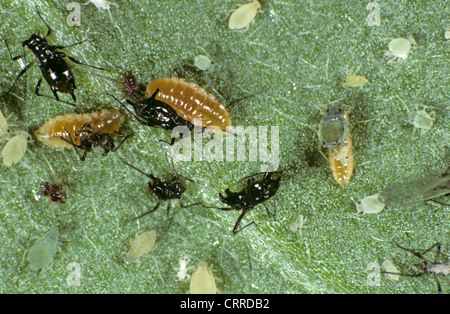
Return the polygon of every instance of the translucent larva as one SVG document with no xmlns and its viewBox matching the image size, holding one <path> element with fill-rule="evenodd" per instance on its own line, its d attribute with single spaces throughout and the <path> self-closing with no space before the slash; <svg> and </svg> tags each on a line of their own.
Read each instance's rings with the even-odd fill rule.
<svg viewBox="0 0 450 314">
<path fill-rule="evenodd" d="M 80 145 L 81 137 L 76 137 L 75 132 L 81 129 L 87 124 L 91 126 L 93 130 L 108 134 L 118 132 L 125 120 L 125 116 L 118 109 L 105 109 L 100 111 L 91 113 L 73 115 L 59 116 L 49 120 L 40 128 L 34 132 L 37 139 L 43 143 L 50 146 L 60 148 L 73 148 L 72 144 L 56 137 L 61 136 L 70 141 L 70 137 L 73 139 L 75 145 Z M 65 130 L 69 132 L 70 136 L 69 136 Z"/>
<path fill-rule="evenodd" d="M 203 128 L 212 127 L 216 127 L 215 133 L 223 133 L 227 127 L 231 126 L 231 119 L 225 108 L 216 98 L 194 83 L 185 81 L 184 79 L 174 78 L 165 78 L 155 80 L 148 85 L 145 93 L 146 97 L 151 97 L 158 90 L 155 99 L 160 101 L 168 105 L 176 111 L 179 116 L 197 126 Z M 200 119 L 201 125 L 196 124 Z"/>
<path fill-rule="evenodd" d="M 211 271 L 210 271 L 206 262 L 199 262 L 196 269 L 193 274 L 191 278 L 190 287 L 190 294 L 215 294 L 217 293 L 215 281 L 214 277 Z"/>
<path fill-rule="evenodd" d="M 352 75 L 347 76 L 342 82 L 342 87 L 347 88 L 354 88 L 363 86 L 368 81 L 364 76 L 352 74 Z"/>
<path fill-rule="evenodd" d="M 9 167 L 21 160 L 25 153 L 27 149 L 27 145 L 31 137 L 27 132 L 23 131 L 10 139 L 3 148 L 1 152 L 3 164 L 5 167 Z"/>
<path fill-rule="evenodd" d="M 329 149 L 329 162 L 331 166 L 332 174 L 336 182 L 340 185 L 346 185 L 349 181 L 352 175 L 354 167 L 354 157 L 351 138 L 350 134 L 347 130 L 347 136 L 342 146 L 334 149 L 335 150 Z"/>
<path fill-rule="evenodd" d="M 354 201 L 355 205 L 356 205 L 357 213 L 368 214 L 373 214 L 381 212 L 384 209 L 385 205 L 384 200 L 382 196 L 380 196 L 380 193 L 377 193 L 366 197 L 362 199 L 359 203 Z"/>
<path fill-rule="evenodd" d="M 383 267 L 386 273 L 386 277 L 391 280 L 394 281 L 398 281 L 400 280 L 400 273 L 399 271 L 393 263 L 393 261 L 389 259 L 387 260 L 386 260 L 382 263 L 382 267 Z M 396 273 L 399 274 L 399 275 L 396 275 Z"/>
<path fill-rule="evenodd" d="M 33 271 L 37 271 L 38 276 L 41 271 L 46 269 L 53 261 L 54 255 L 56 254 L 59 235 L 59 232 L 57 228 L 52 229 L 35 243 L 31 248 L 27 258 L 27 264 Z"/>
<path fill-rule="evenodd" d="M 255 17 L 258 11 L 261 7 L 261 4 L 256 0 L 242 5 L 231 14 L 228 25 L 230 29 L 240 29 L 248 26 L 252 21 Z"/>
<path fill-rule="evenodd" d="M 125 260 L 130 263 L 133 263 L 139 261 L 139 259 L 144 257 L 148 255 L 153 249 L 156 241 L 156 233 L 155 229 L 150 231 L 140 231 L 136 233 L 134 240 L 130 241 L 130 247 L 128 253 L 126 253 Z"/>
</svg>

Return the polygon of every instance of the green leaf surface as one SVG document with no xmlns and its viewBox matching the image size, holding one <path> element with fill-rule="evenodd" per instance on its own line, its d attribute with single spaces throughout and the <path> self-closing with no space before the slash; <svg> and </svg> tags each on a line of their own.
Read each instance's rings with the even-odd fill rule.
<svg viewBox="0 0 450 314">
<path fill-rule="evenodd" d="M 377 215 L 357 215 L 354 201 L 377 192 L 393 183 L 440 176 L 449 166 L 449 77 L 450 43 L 444 39 L 444 31 L 450 28 L 448 1 L 380 1 L 381 26 L 366 25 L 368 1 L 268 1 L 261 1 L 262 9 L 246 31 L 230 31 L 227 26 L 230 13 L 240 2 L 211 0 L 119 1 L 107 11 L 97 9 L 93 4 L 81 5 L 81 26 L 68 26 L 68 1 L 12 1 L 0 0 L 0 37 L 7 40 L 14 56 L 23 52 L 21 42 L 37 31 L 44 36 L 47 30 L 34 10 L 37 3 L 44 18 L 54 31 L 48 39 L 50 45 L 67 45 L 87 39 L 85 43 L 62 50 L 83 63 L 112 69 L 106 72 L 70 63 L 76 76 L 77 107 L 83 112 L 119 107 L 105 91 L 125 98 L 120 85 L 99 75 L 107 76 L 120 81 L 123 71 L 113 64 L 132 71 L 143 85 L 157 78 L 181 76 L 203 87 L 225 104 L 250 95 L 256 95 L 236 103 L 228 110 L 235 126 L 279 126 L 280 168 L 283 172 L 282 185 L 276 196 L 277 217 L 269 219 L 263 206 L 256 207 L 244 217 L 243 223 L 257 222 L 236 235 L 231 233 L 239 213 L 195 206 L 184 209 L 173 203 L 174 220 L 167 231 L 166 202 L 154 213 L 136 221 L 129 220 L 155 206 L 156 198 L 144 189 L 148 179 L 122 163 L 120 158 L 157 177 L 171 178 L 171 171 L 165 160 L 167 148 L 158 144 L 160 139 L 169 140 L 170 132 L 143 126 L 129 115 L 121 132 L 136 134 L 119 149 L 105 157 L 98 153 L 90 154 L 82 163 L 73 150 L 52 148 L 35 140 L 21 161 L 9 168 L 0 167 L 0 293 L 187 293 L 190 284 L 176 278 L 179 259 L 187 253 L 191 257 L 191 265 L 203 260 L 209 264 L 221 293 L 436 293 L 436 286 L 431 276 L 391 281 L 381 274 L 379 285 L 373 285 L 375 266 L 390 258 L 402 273 L 417 273 L 413 266 L 419 259 L 394 246 L 394 241 L 406 247 L 426 249 L 439 240 L 448 253 L 449 233 L 449 207 L 424 202 L 389 205 Z M 11 114 L 11 135 L 0 143 L 0 148 L 16 133 L 25 130 L 31 134 L 44 123 L 55 116 L 75 113 L 72 106 L 33 94 L 41 72 L 36 64 L 17 81 L 10 95 L 0 99 L 4 116 Z M 355 155 L 354 175 L 348 185 L 340 186 L 333 180 L 329 163 L 320 155 L 315 128 L 329 104 L 351 105 L 350 127 Z M 185 205 L 201 201 L 210 206 L 222 206 L 206 161 L 180 162 L 174 165 L 180 174 L 192 179 L 182 199 Z M 49 228 L 59 228 L 61 236 L 53 265 L 38 276 L 25 265 L 27 251 Z M 211 162 L 221 192 L 239 179 L 260 171 L 262 160 L 250 161 Z M 158 233 L 157 249 L 137 264 L 126 264 L 121 253 L 127 251 L 136 231 L 153 229 Z M 3 42 L 0 46 L 0 95 L 6 94 L 21 68 L 21 63 L 11 60 Z M 55 204 L 38 193 L 40 179 L 55 183 L 62 175 L 68 183 L 66 204 Z M 397 62 L 385 55 L 390 39 L 411 36 L 418 42 L 406 60 Z M 417 106 L 435 112 L 435 121 L 431 129 L 423 133 L 408 122 L 408 116 Z M 361 88 L 345 89 L 340 85 L 346 74 L 346 68 L 366 77 L 369 82 Z M 215 64 L 209 72 L 196 71 L 192 66 L 194 57 L 201 54 L 208 56 Z M 292 233 L 290 226 L 301 213 L 308 220 L 301 233 Z M 80 283 L 73 285 L 74 265 L 79 265 Z M 43 94 L 52 95 L 45 80 L 40 88 Z M 443 291 L 449 293 L 449 284 L 442 280 Z M 31 62 L 35 56 L 29 51 L 26 62 Z M 69 94 L 60 94 L 61 99 L 71 101 Z M 448 196 L 438 200 L 449 203 Z"/>
</svg>

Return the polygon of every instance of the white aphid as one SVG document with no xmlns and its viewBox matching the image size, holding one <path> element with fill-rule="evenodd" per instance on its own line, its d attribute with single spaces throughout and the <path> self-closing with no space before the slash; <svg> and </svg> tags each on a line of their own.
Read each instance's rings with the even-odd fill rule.
<svg viewBox="0 0 450 314">
<path fill-rule="evenodd" d="M 130 240 L 130 247 L 128 253 L 121 253 L 126 255 L 125 260 L 130 263 L 139 262 L 139 259 L 144 257 L 148 255 L 153 249 L 156 241 L 156 233 L 155 229 L 150 231 L 140 231 L 135 234 L 135 239 Z"/>
<path fill-rule="evenodd" d="M 409 39 L 402 38 L 398 38 L 392 39 L 388 45 L 389 51 L 385 51 L 385 55 L 390 56 L 394 57 L 393 58 L 392 60 L 396 59 L 397 60 L 406 60 L 408 57 L 412 47 L 418 44 L 416 42 L 412 37 L 407 38 Z"/>
<path fill-rule="evenodd" d="M 444 38 L 447 40 L 450 40 L 450 30 L 446 30 L 444 34 Z"/>
<path fill-rule="evenodd" d="M 2 112 L 0 110 L 0 140 L 6 137 L 9 133 L 8 124 L 7 125 L 7 120 L 4 116 Z"/>
<path fill-rule="evenodd" d="M 39 273 L 49 267 L 49 265 L 53 262 L 53 258 L 56 253 L 57 249 L 57 244 L 59 237 L 59 232 L 57 228 L 55 228 L 46 233 L 43 237 L 36 241 L 34 245 L 30 249 L 27 259 L 27 263 L 29 267 L 39 275 Z"/>
<path fill-rule="evenodd" d="M 212 69 L 212 62 L 209 57 L 208 57 L 204 55 L 198 55 L 194 57 L 194 64 L 199 70 L 203 71 L 207 71 L 211 69 Z"/>
<path fill-rule="evenodd" d="M 362 199 L 359 203 L 353 200 L 356 206 L 357 211 L 358 215 L 360 213 L 373 214 L 381 212 L 384 208 L 385 207 L 385 203 L 383 203 L 379 194 L 381 193 L 377 193 L 366 197 Z"/>
<path fill-rule="evenodd" d="M 31 137 L 27 132 L 23 131 L 13 137 L 6 143 L 1 152 L 4 167 L 9 167 L 21 160 L 25 153 L 27 149 L 27 145 Z"/>
<path fill-rule="evenodd" d="M 386 277 L 391 280 L 395 281 L 399 281 L 400 279 L 400 275 L 395 275 L 394 273 L 400 274 L 400 273 L 394 264 L 392 260 L 388 259 L 389 260 L 385 260 L 382 264 L 382 266 L 386 272 L 390 273 L 385 275 L 387 276 Z"/>
<path fill-rule="evenodd" d="M 216 294 L 217 292 L 215 281 L 214 277 L 211 271 L 210 271 L 206 262 L 199 262 L 196 269 L 193 274 L 191 278 L 190 287 L 190 294 Z"/>
<path fill-rule="evenodd" d="M 190 257 L 187 255 L 185 255 L 180 258 L 179 263 L 180 264 L 178 273 L 177 274 L 178 280 L 181 281 L 185 280 L 190 278 L 191 277 L 187 274 L 188 268 L 187 266 L 190 260 Z"/>
<path fill-rule="evenodd" d="M 231 14 L 229 21 L 229 29 L 240 29 L 248 26 L 252 21 L 255 17 L 258 11 L 261 7 L 261 4 L 256 0 L 242 5 Z"/>
</svg>

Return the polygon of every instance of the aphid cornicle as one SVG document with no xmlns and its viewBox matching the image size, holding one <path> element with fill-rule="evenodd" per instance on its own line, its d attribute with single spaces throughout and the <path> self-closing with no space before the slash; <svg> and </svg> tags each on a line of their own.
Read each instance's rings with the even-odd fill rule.
<svg viewBox="0 0 450 314">
<path fill-rule="evenodd" d="M 185 186 L 180 179 L 181 175 L 176 172 L 172 165 L 171 167 L 173 172 L 173 178 L 169 180 L 157 178 L 152 174 L 146 173 L 122 159 L 120 160 L 133 169 L 145 175 L 151 179 L 146 186 L 148 191 L 156 196 L 158 200 L 156 204 L 153 209 L 142 214 L 137 217 L 133 218 L 133 220 L 139 219 L 147 215 L 156 211 L 160 206 L 162 201 L 167 201 L 167 218 L 169 221 L 169 228 L 173 218 L 169 217 L 171 206 L 171 200 L 178 199 L 179 201 L 180 207 L 185 208 L 202 204 L 200 203 L 196 203 L 188 205 L 184 205 L 181 200 L 181 197 L 186 190 Z M 184 177 L 183 178 L 188 181 L 195 182 L 188 178 Z"/>
<path fill-rule="evenodd" d="M 276 208 L 272 214 L 268 208 L 264 203 L 276 194 L 280 186 L 281 177 L 280 172 L 267 172 L 269 171 L 245 177 L 234 184 L 241 182 L 245 184 L 243 188 L 235 192 L 231 191 L 233 186 L 226 189 L 224 194 L 219 193 L 219 199 L 230 207 L 218 207 L 204 206 L 208 208 L 214 208 L 225 211 L 232 210 L 240 210 L 241 212 L 237 220 L 233 229 L 233 234 L 235 234 L 247 227 L 255 223 L 254 221 L 240 228 L 240 223 L 245 214 L 258 205 L 263 204 L 269 217 L 276 217 Z M 263 176 L 256 181 L 255 176 Z M 276 178 L 271 177 L 280 175 Z"/>
<path fill-rule="evenodd" d="M 52 30 L 42 17 L 36 5 L 37 13 L 42 21 L 46 26 L 48 30 L 44 38 L 37 34 L 32 34 L 29 39 L 23 41 L 22 46 L 27 47 L 34 53 L 36 58 L 22 69 L 7 93 L 8 95 L 19 78 L 37 61 L 39 67 L 43 76 L 49 85 L 56 100 L 60 100 L 57 92 L 66 93 L 71 95 L 74 102 L 77 101 L 74 92 L 76 88 L 74 76 L 70 67 L 64 59 L 66 57 L 73 62 L 77 64 L 83 65 L 102 70 L 104 69 L 82 63 L 70 56 L 58 51 L 61 49 L 74 46 L 83 43 L 84 41 L 66 46 L 54 45 L 49 45 L 47 42 L 47 37 L 51 34 Z M 4 40 L 8 50 L 11 60 L 17 60 L 25 57 L 25 53 L 13 57 L 6 40 Z M 42 76 L 36 85 L 35 94 L 41 96 L 49 97 L 49 96 L 38 94 L 42 80 Z M 63 101 L 61 101 L 72 105 L 74 104 Z"/>
<path fill-rule="evenodd" d="M 84 161 L 86 157 L 88 152 L 92 152 L 94 148 L 99 147 L 103 149 L 104 151 L 102 155 L 107 156 L 110 151 L 114 152 L 121 147 L 121 146 L 132 134 L 127 135 L 118 146 L 115 146 L 113 138 L 110 134 L 99 131 L 95 131 L 89 124 L 84 124 L 81 129 L 80 129 L 75 132 L 75 141 L 80 137 L 80 144 L 75 144 L 74 140 L 68 131 L 66 129 L 66 137 L 60 136 L 57 137 L 61 139 L 72 145 L 75 150 L 81 161 Z M 123 136 L 123 134 L 119 133 L 115 133 L 115 135 Z M 82 155 L 77 149 L 81 149 L 83 151 Z M 66 139 L 67 136 L 70 139 Z"/>
</svg>

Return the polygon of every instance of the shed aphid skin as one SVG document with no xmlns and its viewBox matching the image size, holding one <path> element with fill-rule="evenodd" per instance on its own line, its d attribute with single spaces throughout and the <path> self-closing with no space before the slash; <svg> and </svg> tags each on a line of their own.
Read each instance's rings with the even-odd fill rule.
<svg viewBox="0 0 450 314">
<path fill-rule="evenodd" d="M 393 57 L 390 61 L 396 60 L 399 61 L 403 61 L 407 59 L 411 50 L 412 47 L 417 45 L 417 44 L 413 37 L 409 36 L 408 39 L 402 38 L 396 38 L 391 40 L 388 45 L 389 50 L 385 51 L 385 55 Z"/>
<path fill-rule="evenodd" d="M 213 208 L 225 211 L 234 210 L 240 210 L 241 212 L 233 229 L 233 234 L 235 234 L 247 227 L 255 223 L 254 221 L 240 228 L 240 223 L 245 214 L 261 203 L 265 207 L 268 217 L 272 217 L 276 218 L 276 207 L 272 214 L 268 208 L 264 203 L 276 194 L 280 186 L 281 176 L 281 172 L 269 172 L 271 165 L 270 165 L 267 172 L 259 173 L 249 176 L 243 178 L 230 187 L 225 190 L 225 194 L 219 193 L 219 197 L 222 202 L 228 205 L 230 207 L 218 207 L 204 206 L 207 208 Z M 234 186 L 238 183 L 243 184 L 243 187 L 234 189 Z M 262 177 L 256 180 L 257 176 L 261 176 Z M 215 182 L 217 190 L 219 190 L 216 182 Z M 232 189 L 237 191 L 235 192 L 231 191 Z"/>
<path fill-rule="evenodd" d="M 103 149 L 102 156 L 107 156 L 111 151 L 114 152 L 119 149 L 126 140 L 134 134 L 132 133 L 124 137 L 124 138 L 118 146 L 115 145 L 114 140 L 111 135 L 125 136 L 120 133 L 104 133 L 100 131 L 95 131 L 92 126 L 88 124 L 84 124 L 81 129 L 74 132 L 74 140 L 68 130 L 66 130 L 66 136 L 57 136 L 61 139 L 72 145 L 75 150 L 81 161 L 84 161 L 88 153 L 94 151 L 94 149 L 98 147 Z M 76 145 L 75 141 L 79 138 L 80 143 Z M 78 152 L 80 148 L 84 152 L 82 153 Z"/>
<path fill-rule="evenodd" d="M 38 192 L 43 195 L 49 197 L 52 202 L 56 203 L 61 204 L 65 203 L 66 195 L 65 191 L 63 191 L 62 186 L 63 185 L 57 184 L 52 184 L 48 182 L 42 181 L 40 183 L 40 188 Z"/>
<path fill-rule="evenodd" d="M 70 94 L 75 103 L 76 99 L 74 92 L 76 88 L 74 75 L 70 67 L 65 60 L 66 57 L 74 63 L 97 69 L 104 70 L 104 69 L 86 64 L 82 63 L 70 56 L 57 50 L 78 45 L 86 41 L 86 40 L 66 46 L 54 45 L 47 44 L 47 37 L 51 34 L 52 30 L 42 17 L 36 5 L 36 10 L 38 15 L 48 30 L 44 38 L 37 34 L 32 34 L 30 38 L 22 42 L 23 47 L 28 47 L 35 55 L 36 59 L 26 65 L 18 75 L 6 95 L 9 94 L 19 78 L 37 61 L 39 67 L 43 76 L 52 90 L 55 99 L 62 102 L 75 106 L 74 104 L 59 99 L 58 92 Z M 6 40 L 4 40 L 8 50 L 11 59 L 14 60 L 25 58 L 25 52 L 17 56 L 13 57 Z M 51 98 L 50 96 L 40 94 L 39 92 L 42 81 L 42 76 L 38 81 L 35 91 L 35 95 Z"/>
<path fill-rule="evenodd" d="M 306 222 L 308 221 L 308 218 L 302 214 L 299 214 L 294 221 L 294 222 L 291 223 L 289 227 L 290 230 L 295 233 L 299 233 L 301 238 L 303 235 L 303 229 L 310 228 L 310 226 L 306 226 Z"/>
<path fill-rule="evenodd" d="M 248 27 L 255 17 L 258 11 L 261 7 L 261 4 L 256 0 L 242 5 L 232 13 L 229 19 L 229 24 L 228 22 L 229 29 L 241 29 L 245 27 L 249 28 Z"/>
<path fill-rule="evenodd" d="M 158 200 L 156 204 L 153 209 L 142 214 L 137 217 L 133 218 L 134 221 L 141 218 L 156 211 L 160 206 L 163 201 L 167 201 L 167 218 L 169 221 L 168 229 L 169 228 L 174 216 L 170 217 L 171 201 L 178 199 L 181 208 L 186 208 L 197 205 L 199 205 L 202 203 L 196 203 L 188 205 L 184 205 L 181 200 L 181 197 L 186 190 L 186 186 L 181 182 L 180 177 L 192 182 L 194 181 L 181 175 L 176 172 L 173 166 L 167 161 L 171 167 L 173 172 L 173 178 L 169 180 L 157 178 L 151 174 L 147 173 L 128 163 L 120 157 L 121 161 L 133 169 L 145 175 L 151 179 L 146 186 L 148 191 L 156 196 Z"/>
<path fill-rule="evenodd" d="M 381 195 L 380 197 L 380 193 L 375 193 L 375 194 L 368 196 L 357 202 L 352 199 L 356 206 L 357 212 L 357 214 L 375 214 L 381 212 L 384 208 L 386 204 L 383 201 L 383 199 Z"/>
<path fill-rule="evenodd" d="M 183 255 L 179 260 L 179 270 L 177 273 L 177 277 L 179 281 L 184 281 L 185 279 L 189 279 L 190 277 L 187 273 L 187 272 L 189 268 L 187 266 L 190 260 L 190 256 L 186 255 Z"/>
<path fill-rule="evenodd" d="M 125 115 L 121 113 L 119 109 L 104 109 L 100 111 L 83 114 L 59 116 L 49 120 L 40 128 L 34 132 L 34 134 L 38 140 L 47 145 L 58 148 L 72 148 L 73 146 L 70 142 L 70 138 L 72 138 L 75 145 L 80 145 L 81 137 L 76 137 L 75 133 L 88 123 L 92 128 L 92 130 L 108 134 L 117 133 L 125 120 Z"/>
<path fill-rule="evenodd" d="M 26 152 L 28 143 L 28 141 L 31 141 L 31 137 L 26 131 L 21 131 L 7 142 L 1 151 L 3 166 L 9 167 L 15 164 L 21 160 Z"/>
<path fill-rule="evenodd" d="M 196 269 L 192 275 L 190 285 L 190 294 L 217 294 L 217 291 L 214 277 L 208 266 L 206 262 L 199 262 Z"/>
<path fill-rule="evenodd" d="M 389 280 L 395 281 L 399 281 L 400 279 L 400 274 L 398 270 L 394 264 L 392 260 L 388 259 L 382 263 L 382 267 L 384 268 L 386 276 Z"/>
<path fill-rule="evenodd" d="M 150 231 L 140 231 L 135 234 L 135 238 L 132 240 L 130 240 L 130 247 L 127 253 L 121 253 L 125 255 L 125 259 L 128 263 L 132 263 L 139 262 L 140 259 L 147 256 L 150 252 L 154 250 L 156 239 L 156 233 L 155 229 Z"/>
<path fill-rule="evenodd" d="M 415 256 L 422 260 L 422 262 L 418 264 L 414 264 L 415 268 L 420 272 L 414 274 L 410 274 L 384 271 L 380 273 L 404 276 L 411 277 L 420 277 L 426 275 L 433 275 L 438 291 L 438 293 L 442 293 L 442 288 L 438 276 L 442 275 L 443 277 L 447 277 L 450 273 L 450 261 L 446 255 L 441 253 L 441 244 L 437 242 L 427 249 L 423 250 L 416 250 L 408 248 L 403 247 L 398 244 L 394 243 L 397 247 L 403 250 L 411 253 Z M 434 249 L 435 247 L 436 251 L 435 257 L 433 262 L 429 260 L 423 256 Z M 441 256 L 446 256 L 445 261 L 443 262 L 438 262 L 441 260 Z"/>
<path fill-rule="evenodd" d="M 226 132 L 227 128 L 231 126 L 231 119 L 224 105 L 219 102 L 216 97 L 210 94 L 205 90 L 196 84 L 185 80 L 173 77 L 160 79 L 155 80 L 148 85 L 145 93 L 146 97 L 152 98 L 168 105 L 175 110 L 180 117 L 186 121 L 203 129 L 208 128 L 207 130 L 219 134 Z M 197 120 L 201 120 L 201 124 L 197 125 Z"/>
<path fill-rule="evenodd" d="M 33 271 L 37 271 L 37 275 L 46 270 L 53 261 L 54 256 L 57 251 L 57 245 L 59 237 L 59 232 L 57 228 L 51 230 L 38 240 L 35 243 L 31 248 L 28 254 L 26 263 Z"/>
</svg>

